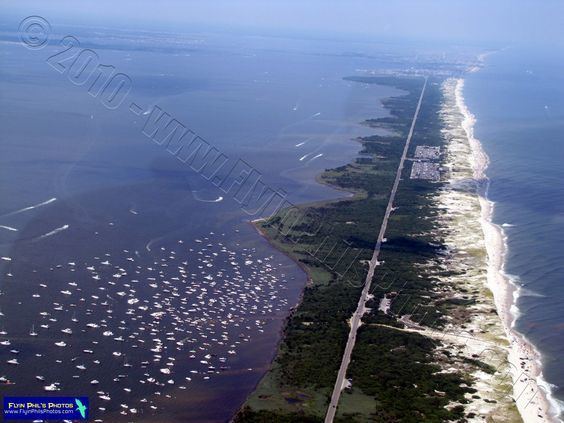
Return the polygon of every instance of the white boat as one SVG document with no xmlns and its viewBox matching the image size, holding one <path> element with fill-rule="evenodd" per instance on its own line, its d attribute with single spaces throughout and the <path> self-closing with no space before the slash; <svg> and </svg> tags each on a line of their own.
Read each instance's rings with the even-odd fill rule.
<svg viewBox="0 0 564 423">
<path fill-rule="evenodd" d="M 58 341 L 60 342 L 55 342 L 54 344 L 59 347 L 65 347 L 67 344 L 63 341 Z"/>
<path fill-rule="evenodd" d="M 54 383 L 44 387 L 44 390 L 47 391 L 57 391 L 61 389 Z"/>
<path fill-rule="evenodd" d="M 19 363 L 17 359 L 10 359 L 12 360 L 7 360 L 6 363 L 8 364 L 15 365 L 19 365 Z"/>
<path fill-rule="evenodd" d="M 29 333 L 30 336 L 36 336 L 39 334 L 35 331 L 34 326 L 33 324 Z"/>
<path fill-rule="evenodd" d="M 4 376 L 1 376 L 0 379 L 0 384 L 5 385 L 9 385 L 14 384 L 11 381 Z"/>
</svg>

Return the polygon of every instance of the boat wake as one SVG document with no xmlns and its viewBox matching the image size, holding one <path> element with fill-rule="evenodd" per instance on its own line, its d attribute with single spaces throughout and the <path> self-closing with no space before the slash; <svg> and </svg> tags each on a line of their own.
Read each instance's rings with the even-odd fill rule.
<svg viewBox="0 0 564 423">
<path fill-rule="evenodd" d="M 199 192 L 200 191 L 192 191 L 193 198 L 197 200 L 197 201 L 209 203 L 215 203 L 223 201 L 224 197 L 222 196 L 218 196 L 217 198 L 213 199 L 207 199 L 200 197 Z"/>
<path fill-rule="evenodd" d="M 40 207 L 47 205 L 56 201 L 57 199 L 58 198 L 54 197 L 50 199 L 35 205 L 29 206 L 16 211 L 5 214 L 1 216 L 0 217 L 1 218 L 15 215 L 24 212 Z"/>
<path fill-rule="evenodd" d="M 3 225 L 0 225 L 0 229 L 4 229 L 6 230 L 15 232 L 19 230 L 18 229 L 11 227 Z"/>
<path fill-rule="evenodd" d="M 51 231 L 40 236 L 35 238 L 34 241 L 40 240 L 54 235 L 66 230 L 71 226 L 67 224 L 64 225 Z"/>
</svg>

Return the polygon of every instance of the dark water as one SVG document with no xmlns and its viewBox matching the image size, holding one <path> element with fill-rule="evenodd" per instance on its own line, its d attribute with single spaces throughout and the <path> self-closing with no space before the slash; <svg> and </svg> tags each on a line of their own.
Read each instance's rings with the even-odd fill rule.
<svg viewBox="0 0 564 423">
<path fill-rule="evenodd" d="M 321 170 L 348 162 L 359 149 L 350 139 L 368 133 L 358 122 L 384 114 L 379 99 L 397 92 L 388 88 L 357 85 L 342 80 L 362 68 L 378 69 L 388 64 L 376 58 L 349 57 L 341 44 L 210 35 L 178 36 L 65 28 L 52 35 L 52 44 L 41 50 L 30 50 L 13 40 L 17 22 L 7 22 L 1 49 L 0 99 L 2 138 L 0 148 L 0 218 L 1 292 L 0 340 L 10 341 L 0 346 L 0 373 L 15 384 L 0 386 L 1 394 L 49 394 L 89 395 L 95 416 L 106 420 L 195 421 L 223 421 L 230 417 L 259 380 L 273 357 L 284 317 L 298 300 L 306 276 L 286 257 L 271 248 L 247 222 L 258 216 L 243 212 L 237 202 L 141 133 L 148 115 L 136 116 L 127 109 L 132 100 L 148 112 L 157 104 L 231 159 L 243 159 L 261 173 L 264 183 L 287 193 L 288 200 L 294 203 L 336 197 L 339 193 L 314 183 L 314 176 Z M 47 64 L 46 59 L 61 49 L 56 42 L 69 33 L 95 52 L 103 64 L 112 65 L 132 79 L 132 90 L 123 107 L 108 110 L 82 86 L 74 84 Z"/>
<path fill-rule="evenodd" d="M 564 235 L 564 59 L 562 52 L 554 51 L 508 49 L 497 53 L 488 58 L 486 68 L 468 77 L 465 93 L 469 108 L 477 117 L 476 132 L 491 160 L 488 175 L 491 179 L 490 197 L 496 204 L 494 221 L 499 224 L 510 224 L 504 227 L 508 240 L 507 272 L 513 275 L 518 286 L 522 287 L 517 304 L 520 316 L 515 326 L 538 348 L 542 355 L 544 377 L 559 400 L 564 402 L 564 250 L 562 246 Z"/>
</svg>

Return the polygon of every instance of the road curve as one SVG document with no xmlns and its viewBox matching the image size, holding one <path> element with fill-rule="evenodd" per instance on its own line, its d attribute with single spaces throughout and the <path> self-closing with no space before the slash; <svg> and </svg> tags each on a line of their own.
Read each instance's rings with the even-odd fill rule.
<svg viewBox="0 0 564 423">
<path fill-rule="evenodd" d="M 351 328 L 349 334 L 347 344 L 343 356 L 325 419 L 325 423 L 333 423 L 347 371 L 351 358 L 352 351 L 355 345 L 357 333 L 361 320 L 370 289 L 375 269 L 378 264 L 378 258 L 386 230 L 388 221 L 393 208 L 393 204 L 404 166 L 404 164 L 410 144 L 426 87 L 427 83 L 426 77 L 418 102 L 411 125 L 405 144 L 389 199 L 372 257 L 369 264 L 369 267 L 357 308 L 352 317 L 350 323 Z"/>
</svg>

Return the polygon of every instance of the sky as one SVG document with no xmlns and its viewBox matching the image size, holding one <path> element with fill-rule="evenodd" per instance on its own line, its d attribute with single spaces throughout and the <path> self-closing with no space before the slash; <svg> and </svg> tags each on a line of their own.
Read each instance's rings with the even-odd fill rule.
<svg viewBox="0 0 564 423">
<path fill-rule="evenodd" d="M 359 37 L 385 41 L 410 39 L 414 40 L 495 45 L 526 44 L 545 46 L 564 46 L 564 0 L 397 0 L 221 0 L 79 0 L 0 0 L 0 19 L 5 22 L 11 17 L 23 17 L 33 14 L 41 15 L 51 22 L 102 26 L 129 27 L 189 32 L 193 28 L 199 30 L 203 27 L 253 31 L 257 33 L 278 33 L 316 36 L 329 34 L 335 37 Z"/>
</svg>

